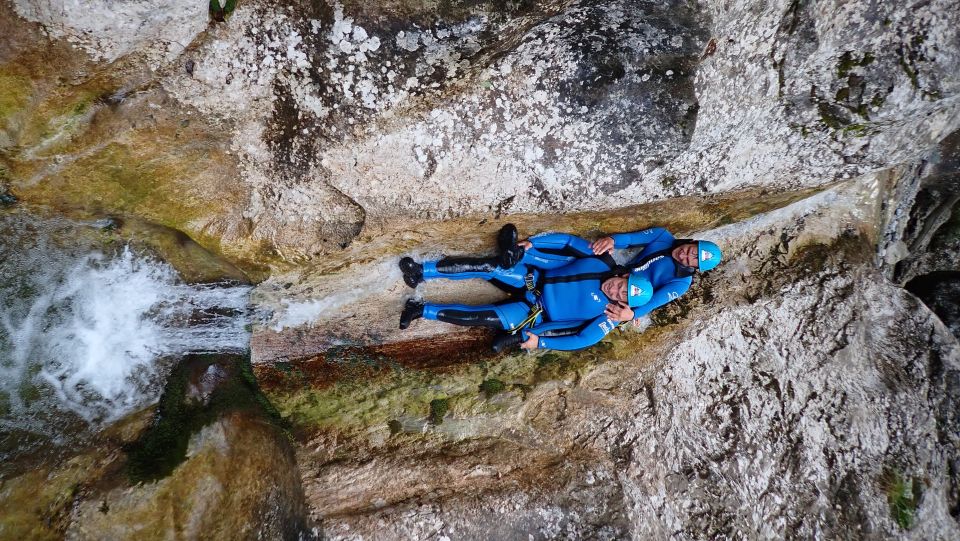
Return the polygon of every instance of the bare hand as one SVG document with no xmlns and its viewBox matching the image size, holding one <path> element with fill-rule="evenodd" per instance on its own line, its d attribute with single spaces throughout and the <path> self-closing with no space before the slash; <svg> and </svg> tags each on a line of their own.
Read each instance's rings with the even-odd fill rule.
<svg viewBox="0 0 960 541">
<path fill-rule="evenodd" d="M 526 240 L 522 240 L 517 243 L 517 245 L 523 248 L 525 249 L 523 250 L 528 250 L 532 247 L 532 243 L 530 241 Z"/>
<path fill-rule="evenodd" d="M 624 304 L 619 302 L 612 302 L 607 304 L 605 311 L 606 317 L 611 321 L 619 322 L 632 320 L 634 316 L 634 313 L 632 309 Z"/>
<path fill-rule="evenodd" d="M 521 349 L 529 350 L 533 350 L 538 348 L 539 344 L 539 340 L 538 336 L 532 333 L 528 332 L 526 333 L 528 337 L 521 345 Z"/>
<path fill-rule="evenodd" d="M 591 249 L 595 255 L 600 255 L 604 253 L 611 253 L 614 248 L 614 240 L 609 236 L 598 239 L 590 244 Z"/>
<path fill-rule="evenodd" d="M 641 321 L 638 317 L 638 319 L 633 319 L 631 322 L 632 326 L 636 328 L 640 328 L 641 326 Z"/>
</svg>

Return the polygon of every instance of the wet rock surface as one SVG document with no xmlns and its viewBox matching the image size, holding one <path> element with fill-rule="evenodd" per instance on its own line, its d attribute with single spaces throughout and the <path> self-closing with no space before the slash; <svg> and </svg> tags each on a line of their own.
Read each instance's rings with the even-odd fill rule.
<svg viewBox="0 0 960 541">
<path fill-rule="evenodd" d="M 0 2 L 0 192 L 17 210 L 82 218 L 102 235 L 139 240 L 175 265 L 189 282 L 260 281 L 252 300 L 264 319 L 253 328 L 252 367 L 199 363 L 175 373 L 157 410 L 118 424 L 103 447 L 52 461 L 31 473 L 2 470 L 0 500 L 30 503 L 0 517 L 0 537 L 140 538 L 150 536 L 366 539 L 395 538 L 873 538 L 952 539 L 960 536 L 960 347 L 957 342 L 957 153 L 960 14 L 949 0 L 916 3 L 743 1 L 315 2 L 241 1 L 230 15 L 183 0 L 92 2 L 83 11 L 41 0 Z M 680 300 L 654 313 L 644 332 L 621 332 L 585 352 L 492 355 L 487 334 L 418 320 L 406 333 L 395 328 L 400 307 L 409 296 L 483 303 L 500 297 L 495 288 L 469 283 L 404 286 L 396 258 L 491 253 L 496 230 L 510 220 L 526 235 L 559 229 L 588 237 L 657 225 L 720 242 L 726 260 Z M 131 481 L 133 455 L 161 469 Z M 239 387 L 249 408 L 227 407 Z"/>
<path fill-rule="evenodd" d="M 21 458 L 20 468 L 5 468 L 0 483 L 0 498 L 4 511 L 0 516 L 0 534 L 3 538 L 56 539 L 168 539 L 182 536 L 190 538 L 295 539 L 311 536 L 293 450 L 286 433 L 259 393 L 243 357 L 221 356 L 191 356 L 180 362 L 167 382 L 159 404 L 127 416 L 75 448 L 65 451 L 65 458 L 31 465 Z"/>
</svg>

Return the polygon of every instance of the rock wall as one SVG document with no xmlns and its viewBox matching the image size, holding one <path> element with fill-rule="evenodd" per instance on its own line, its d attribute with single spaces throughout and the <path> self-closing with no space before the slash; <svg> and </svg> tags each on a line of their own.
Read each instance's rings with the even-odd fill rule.
<svg viewBox="0 0 960 541">
<path fill-rule="evenodd" d="M 216 182 L 235 197 L 177 225 L 214 236 L 236 252 L 271 263 L 335 251 L 352 241 L 365 226 L 376 232 L 388 220 L 617 208 L 673 196 L 723 192 L 750 186 L 784 189 L 817 186 L 919 158 L 957 126 L 957 13 L 946 0 L 910 7 L 905 3 L 757 2 L 712 3 L 627 1 L 418 4 L 398 1 L 378 7 L 349 3 L 296 3 L 278 7 L 267 1 L 241 2 L 224 23 L 209 22 L 196 4 L 187 9 L 127 0 L 109 17 L 99 17 L 100 3 L 78 17 L 73 7 L 32 1 L 14 2 L 17 13 L 39 23 L 41 32 L 56 39 L 71 39 L 93 59 L 115 60 L 116 91 L 149 83 L 151 92 L 176 99 L 161 106 L 181 118 L 197 113 L 228 144 L 217 155 L 239 169 L 222 172 Z M 80 118 L 79 129 L 99 119 Z"/>
<path fill-rule="evenodd" d="M 204 3 L 181 0 L 166 0 L 159 2 L 136 0 L 111 1 L 107 0 L 88 1 L 72 0 L 25 0 L 12 3 L 18 15 L 29 21 L 41 23 L 48 38 L 64 40 L 82 49 L 97 62 L 110 63 L 129 54 L 144 55 L 154 68 L 176 59 L 207 25 L 206 17 L 207 7 Z"/>
<path fill-rule="evenodd" d="M 134 216 L 178 230 L 264 279 L 253 300 L 267 315 L 253 334 L 254 371 L 287 427 L 297 460 L 275 428 L 225 416 L 205 424 L 190 443 L 190 458 L 156 483 L 116 488 L 83 477 L 88 493 L 58 486 L 43 495 L 56 512 L 9 516 L 17 531 L 136 537 L 140 517 L 149 515 L 154 531 L 337 538 L 678 538 L 745 537 L 954 539 L 960 535 L 958 407 L 956 152 L 960 14 L 950 2 L 706 1 L 355 3 L 244 1 L 222 23 L 210 20 L 197 3 L 125 1 L 84 5 L 17 0 L 0 5 L 0 28 L 10 37 L 0 45 L 0 192 L 39 212 Z M 393 327 L 406 290 L 393 264 L 397 254 L 482 253 L 507 219 L 529 233 L 557 228 L 587 236 L 654 225 L 715 240 L 724 247 L 726 261 L 679 302 L 655 313 L 643 333 L 621 333 L 584 353 L 492 356 L 484 350 L 489 336 L 419 322 L 406 334 Z M 431 298 L 479 300 L 495 293 L 467 283 L 420 289 Z M 34 480 L 23 475 L 0 486 L 6 502 Z M 80 478 L 69 464 L 53 475 L 68 484 Z"/>
</svg>

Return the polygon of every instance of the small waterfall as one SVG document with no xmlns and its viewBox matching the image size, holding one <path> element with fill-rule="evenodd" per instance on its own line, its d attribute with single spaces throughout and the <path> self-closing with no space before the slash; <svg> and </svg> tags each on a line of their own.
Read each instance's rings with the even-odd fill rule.
<svg viewBox="0 0 960 541">
<path fill-rule="evenodd" d="M 112 421 L 157 398 L 162 382 L 162 359 L 173 359 L 182 354 L 202 352 L 242 352 L 248 348 L 249 338 L 247 305 L 249 286 L 185 285 L 171 266 L 123 247 L 105 252 L 97 246 L 95 230 L 66 222 L 46 223 L 25 216 L 0 216 L 0 275 L 0 418 L 0 434 L 14 432 L 54 439 L 62 436 L 64 417 L 95 425 Z"/>
</svg>

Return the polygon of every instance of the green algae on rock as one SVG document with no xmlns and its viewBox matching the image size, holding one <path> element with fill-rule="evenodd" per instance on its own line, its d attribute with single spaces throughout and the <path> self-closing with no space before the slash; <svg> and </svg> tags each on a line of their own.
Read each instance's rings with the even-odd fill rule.
<svg viewBox="0 0 960 541">
<path fill-rule="evenodd" d="M 881 477 L 880 483 L 887 496 L 891 515 L 899 526 L 905 530 L 910 529 L 914 523 L 917 508 L 923 493 L 921 479 L 905 477 L 899 470 L 889 468 Z"/>
<path fill-rule="evenodd" d="M 244 412 L 251 415 L 279 421 L 276 411 L 262 396 L 249 368 L 248 359 L 242 356 L 201 355 L 187 357 L 178 363 L 168 378 L 153 423 L 139 439 L 127 446 L 127 472 L 132 482 L 154 481 L 170 475 L 187 457 L 187 449 L 190 439 L 204 427 L 232 412 Z"/>
<path fill-rule="evenodd" d="M 506 384 L 501 380 L 494 378 L 484 379 L 478 386 L 479 390 L 489 399 L 498 394 L 506 389 Z"/>
</svg>

